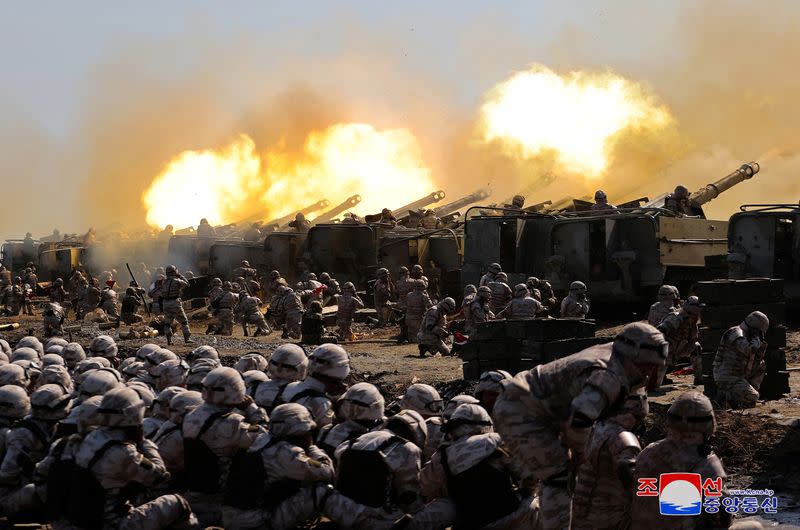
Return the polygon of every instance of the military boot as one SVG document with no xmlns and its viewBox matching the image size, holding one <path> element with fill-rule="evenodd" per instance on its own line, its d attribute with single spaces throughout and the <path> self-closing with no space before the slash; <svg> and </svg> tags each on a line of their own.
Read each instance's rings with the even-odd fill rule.
<svg viewBox="0 0 800 530">
<path fill-rule="evenodd" d="M 184 338 L 184 343 L 187 344 L 193 344 L 194 342 L 191 338 L 191 334 L 188 332 L 184 332 L 183 336 Z"/>
</svg>

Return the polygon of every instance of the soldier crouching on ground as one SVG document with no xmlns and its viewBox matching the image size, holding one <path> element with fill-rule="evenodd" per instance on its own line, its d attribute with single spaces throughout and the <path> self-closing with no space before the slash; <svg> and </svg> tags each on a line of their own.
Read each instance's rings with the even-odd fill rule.
<svg viewBox="0 0 800 530">
<path fill-rule="evenodd" d="M 447 297 L 426 312 L 422 322 L 418 336 L 420 357 L 424 357 L 426 352 L 431 352 L 435 354 L 449 355 L 451 350 L 449 346 L 444 341 L 449 337 L 450 333 L 447 327 L 447 315 L 455 312 L 456 308 L 455 302 L 452 298 Z"/>
<path fill-rule="evenodd" d="M 758 390 L 766 372 L 764 357 L 767 345 L 765 337 L 769 327 L 769 320 L 764 313 L 756 311 L 749 314 L 741 324 L 726 331 L 723 336 L 713 364 L 713 374 L 717 389 L 716 401 L 734 408 L 749 408 L 755 405 L 759 396 Z"/>
</svg>

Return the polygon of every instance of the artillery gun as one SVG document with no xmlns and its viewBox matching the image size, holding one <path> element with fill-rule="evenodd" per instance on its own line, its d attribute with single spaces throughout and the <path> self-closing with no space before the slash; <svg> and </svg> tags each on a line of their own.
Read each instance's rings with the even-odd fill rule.
<svg viewBox="0 0 800 530">
<path fill-rule="evenodd" d="M 446 195 L 444 191 L 440 190 L 437 190 L 417 200 L 398 208 L 392 210 L 394 216 L 400 221 L 414 211 L 440 201 L 444 199 Z"/>
<path fill-rule="evenodd" d="M 333 208 L 321 214 L 312 221 L 311 224 L 313 226 L 317 224 L 327 223 L 333 221 L 338 216 L 348 210 L 358 205 L 362 200 L 360 195 L 356 194 L 347 198 L 346 200 Z"/>
<path fill-rule="evenodd" d="M 491 194 L 491 190 L 487 188 L 482 188 L 472 193 L 444 205 L 433 208 L 433 210 L 437 217 L 442 217 L 448 215 L 474 203 L 487 199 Z"/>
<path fill-rule="evenodd" d="M 265 223 L 266 226 L 270 226 L 274 225 L 283 228 L 287 226 L 289 222 L 293 221 L 299 213 L 307 216 L 311 213 L 328 207 L 331 203 L 326 199 L 322 199 L 306 207 L 279 218 L 271 220 Z"/>
</svg>

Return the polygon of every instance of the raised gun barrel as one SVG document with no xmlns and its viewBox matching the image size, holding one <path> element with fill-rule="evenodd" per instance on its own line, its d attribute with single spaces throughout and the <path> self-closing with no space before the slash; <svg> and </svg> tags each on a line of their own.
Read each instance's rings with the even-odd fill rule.
<svg viewBox="0 0 800 530">
<path fill-rule="evenodd" d="M 433 210 L 437 217 L 443 217 L 473 203 L 481 201 L 487 198 L 491 195 L 491 191 L 487 188 L 482 188 L 474 192 L 461 198 L 441 206 L 436 207 Z"/>
<path fill-rule="evenodd" d="M 523 189 L 519 191 L 516 195 L 520 195 L 528 199 L 536 192 L 548 186 L 554 182 L 557 176 L 549 172 L 541 175 Z M 502 204 L 511 204 L 513 201 L 514 195 L 505 200 Z"/>
<path fill-rule="evenodd" d="M 316 217 L 311 223 L 312 226 L 318 224 L 329 222 L 342 213 L 351 208 L 354 207 L 360 203 L 362 199 L 360 195 L 353 195 L 340 204 Z"/>
<path fill-rule="evenodd" d="M 264 225 L 276 225 L 282 228 L 294 219 L 298 213 L 302 213 L 304 216 L 321 209 L 328 207 L 329 203 L 328 199 L 323 199 L 311 205 L 287 215 L 274 220 L 269 221 Z"/>
<path fill-rule="evenodd" d="M 722 193 L 745 180 L 752 178 L 760 169 L 760 165 L 756 162 L 744 163 L 735 171 L 715 182 L 704 187 L 696 191 L 690 195 L 690 201 L 699 205 L 705 204 L 719 196 Z"/>
<path fill-rule="evenodd" d="M 446 195 L 444 191 L 438 190 L 416 201 L 410 203 L 401 207 L 392 210 L 393 214 L 398 220 L 408 215 L 410 211 L 416 210 L 429 205 L 440 201 L 444 199 Z"/>
</svg>

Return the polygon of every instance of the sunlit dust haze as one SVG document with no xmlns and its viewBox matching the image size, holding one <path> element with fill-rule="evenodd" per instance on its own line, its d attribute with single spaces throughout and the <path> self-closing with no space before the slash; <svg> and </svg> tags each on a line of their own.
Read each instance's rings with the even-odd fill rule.
<svg viewBox="0 0 800 530">
<path fill-rule="evenodd" d="M 400 206 L 432 191 L 435 185 L 423 161 L 420 147 L 412 133 L 406 129 L 377 130 L 367 123 L 334 124 L 323 131 L 314 131 L 309 134 L 299 154 L 287 151 L 281 142 L 259 154 L 252 139 L 244 134 L 223 149 L 183 152 L 176 156 L 154 180 L 142 197 L 148 225 L 161 228 L 168 224 L 178 227 L 194 225 L 200 217 L 206 217 L 211 224 L 239 223 L 248 213 L 262 219 L 282 217 L 321 199 L 326 199 L 334 206 L 354 194 L 361 194 L 362 202 L 353 211 L 362 214 L 378 212 L 387 205 Z M 171 198 L 187 194 L 183 200 L 176 201 Z"/>
<path fill-rule="evenodd" d="M 533 159 L 552 153 L 556 160 L 556 171 L 581 174 L 590 179 L 600 178 L 607 168 L 609 153 L 616 135 L 625 130 L 663 129 L 673 121 L 667 108 L 655 102 L 655 98 L 636 83 L 612 73 L 594 73 L 575 71 L 560 75 L 542 65 L 535 65 L 527 70 L 516 73 L 493 88 L 486 96 L 480 110 L 481 137 L 487 142 L 498 141 L 511 156 Z"/>
</svg>

